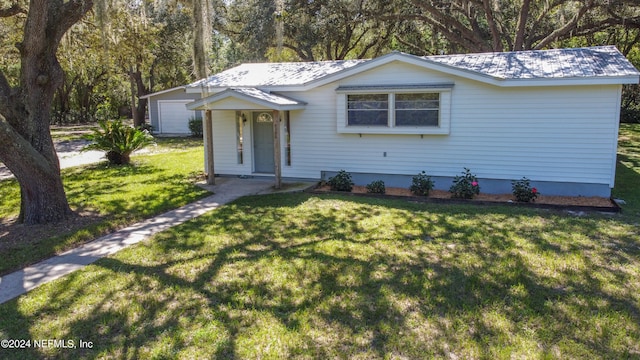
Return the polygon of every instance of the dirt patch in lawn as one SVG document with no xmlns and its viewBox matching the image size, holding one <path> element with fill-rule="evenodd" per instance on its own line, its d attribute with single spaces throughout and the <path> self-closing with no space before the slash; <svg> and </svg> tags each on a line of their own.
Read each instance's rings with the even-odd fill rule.
<svg viewBox="0 0 640 360">
<path fill-rule="evenodd" d="M 451 192 L 440 190 L 432 190 L 428 197 L 417 197 L 406 188 L 401 188 L 387 187 L 384 195 L 378 194 L 378 196 L 385 196 L 410 197 L 420 199 L 438 201 L 467 201 L 473 203 L 515 203 L 525 205 L 535 205 L 553 207 L 579 208 L 608 211 L 617 211 L 620 209 L 610 199 L 601 197 L 593 197 L 551 196 L 539 195 L 535 201 L 531 203 L 517 203 L 513 194 L 489 194 L 481 193 L 471 200 L 455 199 L 451 199 Z M 354 186 L 351 193 L 356 194 L 367 194 L 367 190 L 365 186 Z M 322 185 L 313 190 L 320 192 L 331 192 L 329 185 Z"/>
<path fill-rule="evenodd" d="M 59 235 L 68 234 L 98 223 L 103 221 L 103 217 L 91 212 L 84 212 L 72 216 L 69 220 L 54 224 L 32 225 L 29 226 L 17 223 L 15 218 L 4 219 L 0 219 L 0 255 L 10 253 L 16 249 L 39 245 L 43 241 Z M 78 245 L 76 244 L 70 244 L 67 248 L 62 244 L 57 251 L 63 251 Z"/>
</svg>

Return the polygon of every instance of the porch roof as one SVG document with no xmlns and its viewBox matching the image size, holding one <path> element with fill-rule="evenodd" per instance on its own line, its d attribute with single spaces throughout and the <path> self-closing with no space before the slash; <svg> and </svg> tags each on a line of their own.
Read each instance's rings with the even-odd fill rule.
<svg viewBox="0 0 640 360">
<path fill-rule="evenodd" d="M 259 110 L 266 109 L 284 111 L 302 109 L 306 106 L 306 102 L 293 99 L 280 95 L 268 92 L 255 88 L 227 88 L 227 89 L 196 101 L 187 104 L 187 109 L 192 110 Z"/>
</svg>

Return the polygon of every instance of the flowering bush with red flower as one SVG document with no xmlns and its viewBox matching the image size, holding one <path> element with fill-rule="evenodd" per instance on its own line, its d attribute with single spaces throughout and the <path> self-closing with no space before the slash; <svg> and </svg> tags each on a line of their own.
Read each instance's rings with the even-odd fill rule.
<svg viewBox="0 0 640 360">
<path fill-rule="evenodd" d="M 452 194 L 452 197 L 457 198 L 471 199 L 480 192 L 480 188 L 479 183 L 476 176 L 470 172 L 470 169 L 464 167 L 463 175 L 455 177 L 452 185 L 449 190 Z"/>
<path fill-rule="evenodd" d="M 531 187 L 529 179 L 524 177 L 520 180 L 516 181 L 512 181 L 512 192 L 518 202 L 530 202 L 534 201 L 537 197 L 539 193 L 535 187 Z"/>
</svg>

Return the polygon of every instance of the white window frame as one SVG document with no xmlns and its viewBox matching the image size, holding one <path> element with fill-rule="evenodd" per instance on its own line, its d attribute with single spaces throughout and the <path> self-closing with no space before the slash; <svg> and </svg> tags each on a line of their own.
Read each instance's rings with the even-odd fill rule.
<svg viewBox="0 0 640 360">
<path fill-rule="evenodd" d="M 405 86 L 381 87 L 341 87 L 336 90 L 337 94 L 337 133 L 365 134 L 407 134 L 430 135 L 448 135 L 450 131 L 451 103 L 451 96 L 453 84 L 447 84 L 443 85 Z M 439 126 L 408 126 L 404 125 L 398 126 L 395 125 L 395 95 L 403 93 L 439 93 Z M 348 125 L 348 95 L 361 95 L 362 94 L 387 94 L 389 98 L 388 119 L 387 126 L 376 125 L 372 126 L 362 125 Z"/>
</svg>

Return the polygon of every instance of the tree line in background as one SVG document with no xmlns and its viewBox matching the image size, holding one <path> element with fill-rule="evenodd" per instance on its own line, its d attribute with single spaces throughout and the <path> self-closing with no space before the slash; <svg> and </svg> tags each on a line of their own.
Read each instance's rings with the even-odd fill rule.
<svg viewBox="0 0 640 360">
<path fill-rule="evenodd" d="M 243 62 L 272 61 L 312 61 L 375 57 L 394 50 L 420 55 L 521 50 L 613 44 L 640 68 L 640 3 L 630 0 L 470 0 L 194 0 L 188 1 L 106 0 L 97 3 L 92 12 L 68 31 L 61 42 L 58 54 L 65 76 L 54 98 L 52 121 L 59 124 L 80 123 L 122 116 L 132 117 L 137 125 L 144 123 L 146 102 L 139 96 L 184 84 Z M 12 84 L 18 81 L 20 58 L 16 45 L 22 37 L 26 14 L 17 13 L 13 16 L 0 18 L 0 68 Z M 628 86 L 623 101 L 623 114 L 626 120 L 640 121 L 640 101 L 637 86 Z M 11 1 L 0 0 L 0 9 L 11 9 Z"/>
</svg>

